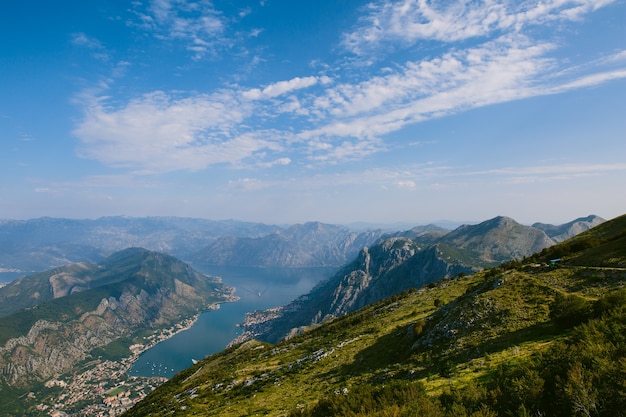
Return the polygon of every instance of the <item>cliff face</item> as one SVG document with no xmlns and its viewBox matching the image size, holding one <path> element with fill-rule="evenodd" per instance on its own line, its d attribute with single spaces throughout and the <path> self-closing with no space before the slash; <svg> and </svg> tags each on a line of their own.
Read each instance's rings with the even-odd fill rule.
<svg viewBox="0 0 626 417">
<path fill-rule="evenodd" d="M 469 273 L 478 269 L 449 259 L 443 259 L 443 253 L 436 244 L 423 249 L 411 239 L 400 237 L 393 237 L 385 240 L 370 248 L 364 248 L 353 262 L 341 270 L 332 278 L 318 285 L 308 294 L 300 297 L 286 306 L 266 312 L 266 321 L 257 311 L 253 325 L 246 326 L 247 336 L 275 342 L 287 336 L 297 334 L 301 329 L 324 322 L 331 318 L 340 316 L 402 291 L 423 286 L 425 284 L 456 275 L 462 272 Z"/>
<path fill-rule="evenodd" d="M 201 275 L 173 257 L 138 249 L 131 249 L 115 255 L 91 270 L 98 272 L 90 281 L 104 283 L 96 287 L 62 296 L 28 309 L 21 310 L 0 319 L 0 325 L 3 329 L 2 342 L 0 349 L 0 381 L 9 385 L 23 387 L 36 381 L 42 381 L 71 370 L 75 364 L 89 358 L 94 349 L 103 347 L 122 338 L 131 338 L 140 331 L 153 331 L 161 327 L 172 325 L 232 296 L 232 289 L 221 284 L 217 279 Z M 49 272 L 52 277 L 58 276 L 59 270 Z"/>
</svg>

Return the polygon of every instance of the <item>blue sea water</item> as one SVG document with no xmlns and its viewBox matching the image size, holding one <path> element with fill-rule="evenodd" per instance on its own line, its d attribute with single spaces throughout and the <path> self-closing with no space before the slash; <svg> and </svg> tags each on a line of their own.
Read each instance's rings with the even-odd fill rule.
<svg viewBox="0 0 626 417">
<path fill-rule="evenodd" d="M 25 275 L 29 275 L 34 273 L 36 272 L 0 272 L 0 283 L 8 283 L 20 277 Z"/>
<path fill-rule="evenodd" d="M 192 365 L 193 361 L 202 359 L 208 355 L 222 350 L 236 337 L 241 334 L 241 330 L 237 325 L 243 322 L 247 312 L 284 305 L 301 295 L 306 293 L 321 280 L 328 278 L 336 271 L 332 268 L 263 268 L 241 267 L 216 267 L 193 265 L 197 270 L 210 275 L 222 277 L 224 283 L 236 288 L 236 295 L 241 298 L 235 302 L 221 304 L 220 309 L 202 313 L 190 329 L 183 331 L 142 353 L 129 372 L 130 375 L 171 377 L 176 373 Z"/>
</svg>

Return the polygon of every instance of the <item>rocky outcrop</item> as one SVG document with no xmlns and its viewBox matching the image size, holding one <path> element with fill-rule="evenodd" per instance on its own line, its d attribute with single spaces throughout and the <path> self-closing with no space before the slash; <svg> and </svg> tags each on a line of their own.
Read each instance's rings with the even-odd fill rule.
<svg viewBox="0 0 626 417">
<path fill-rule="evenodd" d="M 459 274 L 473 272 L 478 268 L 444 259 L 437 245 L 423 249 L 411 239 L 395 236 L 369 248 L 364 248 L 354 262 L 339 271 L 333 278 L 318 285 L 308 294 L 300 297 L 284 307 L 268 311 L 265 318 L 262 312 L 251 313 L 244 327 L 247 337 L 254 337 L 271 342 L 275 342 L 289 335 L 298 334 L 296 329 L 319 324 L 400 292 Z"/>
<path fill-rule="evenodd" d="M 68 371 L 76 363 L 85 359 L 93 349 L 105 346 L 113 341 L 143 329 L 159 319 L 158 310 L 166 305 L 167 291 L 161 291 L 151 296 L 141 290 L 138 294 L 124 292 L 118 297 L 103 298 L 96 309 L 82 314 L 80 318 L 67 322 L 52 322 L 40 320 L 33 325 L 26 336 L 10 339 L 0 351 L 0 372 L 3 381 L 12 385 L 22 385 L 27 382 L 44 380 Z"/>
</svg>

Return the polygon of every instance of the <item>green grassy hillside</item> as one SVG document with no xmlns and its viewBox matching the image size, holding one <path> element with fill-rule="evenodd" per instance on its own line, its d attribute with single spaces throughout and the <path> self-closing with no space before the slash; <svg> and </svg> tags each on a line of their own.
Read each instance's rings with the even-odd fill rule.
<svg viewBox="0 0 626 417">
<path fill-rule="evenodd" d="M 626 219 L 624 215 L 524 261 L 516 261 L 472 275 L 446 280 L 394 296 L 337 319 L 288 341 L 274 345 L 250 341 L 209 357 L 176 376 L 151 394 L 125 415 L 226 416 L 260 415 L 291 416 L 522 416 L 538 415 L 571 416 L 577 415 L 626 416 L 626 272 L 624 268 Z M 560 251 L 563 261 L 550 266 L 547 261 Z"/>
</svg>

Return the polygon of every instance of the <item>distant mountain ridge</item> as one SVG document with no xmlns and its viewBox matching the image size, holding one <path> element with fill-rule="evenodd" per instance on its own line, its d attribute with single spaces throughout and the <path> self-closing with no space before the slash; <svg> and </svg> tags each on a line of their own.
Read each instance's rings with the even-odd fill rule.
<svg viewBox="0 0 626 417">
<path fill-rule="evenodd" d="M 226 286 L 218 279 L 198 273 L 186 264 L 171 256 L 139 248 L 131 248 L 114 254 L 99 264 L 74 264 L 20 279 L 0 289 L 0 298 L 4 316 L 0 318 L 0 382 L 14 386 L 25 386 L 71 370 L 74 364 L 89 357 L 92 350 L 106 346 L 126 337 L 128 345 L 136 333 L 173 325 L 200 312 L 211 308 L 217 303 L 232 300 L 234 289 Z"/>
<path fill-rule="evenodd" d="M 402 236 L 419 239 L 423 243 L 433 243 L 450 231 L 434 225 L 420 226 L 404 232 L 392 232 L 383 229 L 353 230 L 345 226 L 313 222 L 288 226 L 280 226 L 230 220 L 217 221 L 202 219 L 170 217 L 152 217 L 138 218 L 119 216 L 87 220 L 44 218 L 25 220 L 0 220 L 0 271 L 17 271 L 36 272 L 75 262 L 98 262 L 115 252 L 131 247 L 140 247 L 169 254 L 193 263 L 227 266 L 284 267 L 315 267 L 324 266 L 341 267 L 355 258 L 363 247 L 370 246 L 383 237 Z M 539 224 L 533 229 L 545 231 L 550 239 L 555 242 L 581 230 L 585 230 L 601 221 L 597 216 L 588 216 L 560 226 Z M 500 258 L 497 252 L 485 247 L 495 263 Z M 478 243 L 469 240 L 464 244 L 469 247 Z M 531 238 L 534 233 L 528 232 L 526 238 Z"/>
<path fill-rule="evenodd" d="M 264 236 L 282 228 L 278 226 L 231 220 L 216 221 L 204 219 L 171 217 L 148 217 L 138 218 L 122 216 L 104 217 L 95 220 L 85 219 L 42 218 L 26 220 L 0 220 L 0 269 L 5 268 L 18 269 L 24 271 L 41 271 L 70 263 L 87 261 L 98 262 L 115 252 L 132 247 L 142 247 L 147 249 L 171 254 L 183 259 L 221 236 L 228 235 L 246 237 Z"/>
<path fill-rule="evenodd" d="M 372 243 L 383 234 L 382 230 L 353 232 L 346 227 L 315 222 L 285 227 L 233 220 L 219 221 L 189 218 L 167 217 L 154 217 L 138 218 L 118 216 L 89 220 L 46 218 L 27 220 L 0 220 L 0 270 L 40 271 L 75 262 L 99 262 L 114 252 L 131 247 L 140 247 L 166 253 L 194 263 L 215 265 L 296 267 L 341 266 L 356 255 L 361 248 Z"/>
<path fill-rule="evenodd" d="M 534 223 L 532 226 L 538 229 L 542 230 L 556 242 L 559 243 L 577 235 L 604 222 L 605 220 L 597 216 L 592 215 L 579 218 L 559 226 L 541 223 Z"/>
<path fill-rule="evenodd" d="M 370 247 L 365 247 L 359 254 L 355 261 L 340 270 L 335 276 L 319 284 L 309 293 L 298 298 L 288 305 L 265 312 L 254 312 L 254 320 L 247 320 L 246 331 L 237 341 L 252 337 L 271 342 L 275 342 L 308 326 L 317 325 L 331 318 L 340 316 L 397 293 L 461 274 L 472 273 L 511 259 L 520 259 L 556 244 L 545 232 L 532 226 L 524 226 L 507 217 L 499 216 L 475 225 L 464 225 L 448 233 L 443 229 L 433 226 L 417 228 L 385 238 Z M 568 223 L 565 229 L 584 228 L 590 223 L 601 222 L 595 215 Z M 575 226 L 579 221 L 583 225 Z"/>
<path fill-rule="evenodd" d="M 381 230 L 354 232 L 343 226 L 325 224 L 318 222 L 310 222 L 300 225 L 294 225 L 282 230 L 278 230 L 268 235 L 260 237 L 244 237 L 226 236 L 218 239 L 192 256 L 190 260 L 201 264 L 238 266 L 268 266 L 301 267 L 341 266 L 355 257 L 362 248 L 371 244 L 384 234 Z"/>
</svg>

